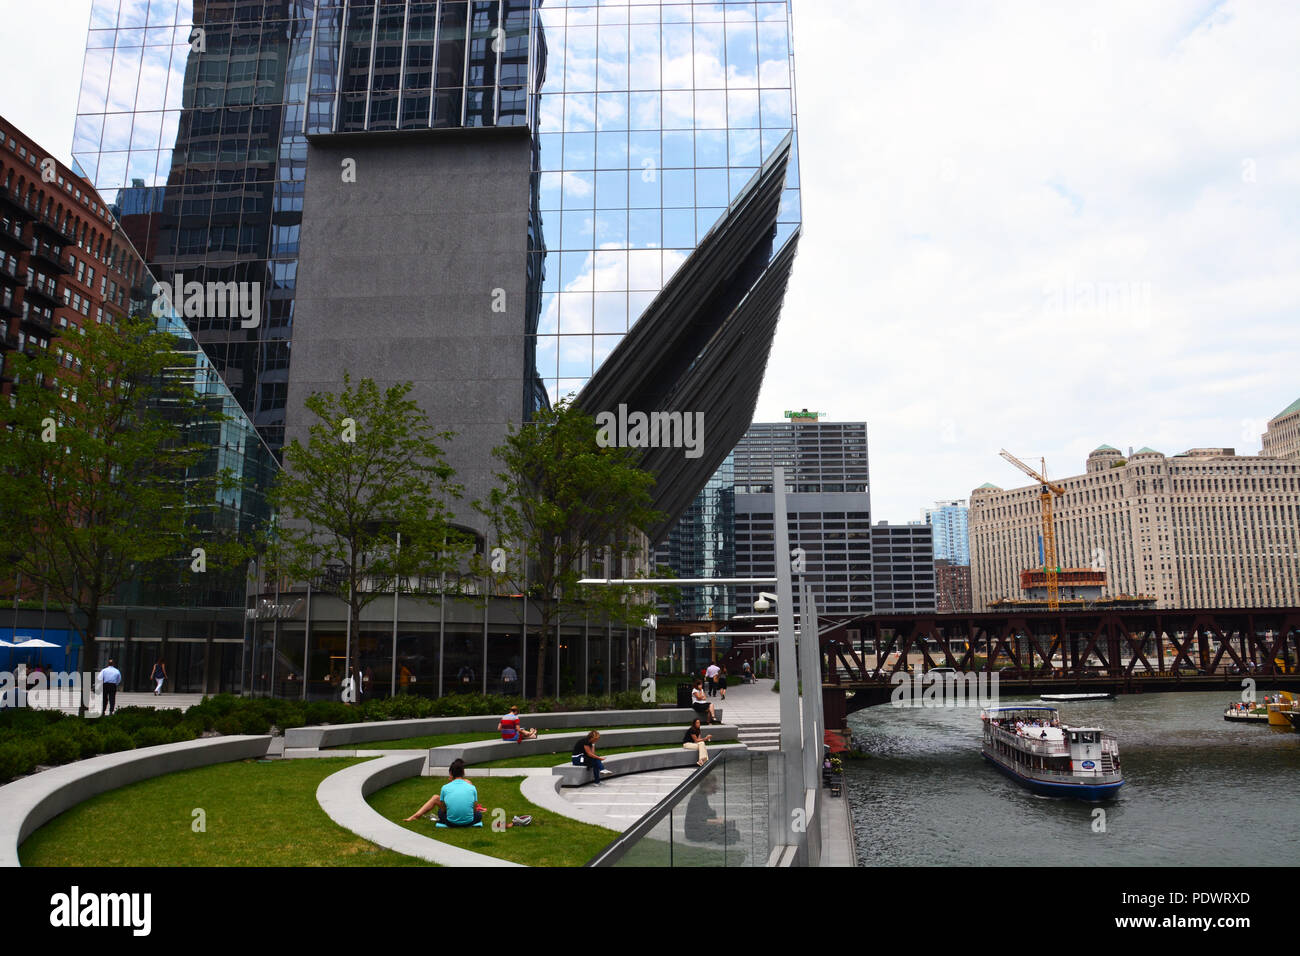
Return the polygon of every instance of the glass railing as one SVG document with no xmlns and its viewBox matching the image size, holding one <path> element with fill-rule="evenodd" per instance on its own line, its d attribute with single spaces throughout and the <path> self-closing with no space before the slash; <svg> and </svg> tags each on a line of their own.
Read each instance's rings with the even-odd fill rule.
<svg viewBox="0 0 1300 956">
<path fill-rule="evenodd" d="M 587 866 L 686 867 L 766 866 L 775 846 L 774 822 L 769 818 L 782 782 L 783 758 L 782 754 L 729 750 L 715 754 L 706 766 L 694 773 L 632 827 L 588 862 Z"/>
</svg>

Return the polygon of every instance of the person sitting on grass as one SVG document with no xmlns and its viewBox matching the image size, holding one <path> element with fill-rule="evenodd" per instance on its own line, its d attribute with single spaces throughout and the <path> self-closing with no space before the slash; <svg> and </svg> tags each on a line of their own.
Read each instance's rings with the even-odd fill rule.
<svg viewBox="0 0 1300 956">
<path fill-rule="evenodd" d="M 414 814 L 405 820 L 410 821 L 420 819 L 437 806 L 439 824 L 451 828 L 481 826 L 484 808 L 478 803 L 477 789 L 464 778 L 465 764 L 463 759 L 458 758 L 449 765 L 449 782 L 442 787 L 439 793 L 433 796 Z"/>
<path fill-rule="evenodd" d="M 528 739 L 536 739 L 538 733 L 535 728 L 520 728 L 519 705 L 512 705 L 508 713 L 503 716 L 499 722 L 498 728 L 501 732 L 502 740 L 517 742 Z"/>
</svg>

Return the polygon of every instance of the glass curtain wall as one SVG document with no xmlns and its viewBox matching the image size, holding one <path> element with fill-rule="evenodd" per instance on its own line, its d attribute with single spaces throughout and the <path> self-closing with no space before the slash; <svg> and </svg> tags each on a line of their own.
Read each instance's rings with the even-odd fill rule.
<svg viewBox="0 0 1300 956">
<path fill-rule="evenodd" d="M 536 187 L 548 248 L 535 350 L 538 372 L 551 401 L 580 389 L 759 168 L 762 160 L 795 126 L 790 14 L 787 2 L 670 3 L 597 3 L 593 0 L 549 0 L 540 8 L 548 65 L 539 103 Z M 779 216 L 774 256 L 800 221 L 797 143 Z"/>
</svg>

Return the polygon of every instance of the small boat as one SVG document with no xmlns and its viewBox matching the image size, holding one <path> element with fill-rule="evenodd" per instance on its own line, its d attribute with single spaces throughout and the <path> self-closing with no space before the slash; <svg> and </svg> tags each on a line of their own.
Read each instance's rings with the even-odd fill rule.
<svg viewBox="0 0 1300 956">
<path fill-rule="evenodd" d="M 1284 711 L 1283 713 L 1290 723 L 1293 729 L 1300 732 L 1300 710 L 1291 710 L 1289 711 Z"/>
<path fill-rule="evenodd" d="M 1231 702 L 1225 709 L 1223 716 L 1225 721 L 1249 723 L 1267 724 L 1269 719 L 1267 708 L 1262 706 L 1249 703 Z"/>
<path fill-rule="evenodd" d="M 1073 702 L 1097 700 L 1114 700 L 1114 693 L 1098 693 L 1048 694 L 1039 695 L 1041 700 L 1053 702 Z"/>
<path fill-rule="evenodd" d="M 1025 705 L 1010 705 L 986 709 L 981 714 L 983 729 L 982 756 L 1005 774 L 1036 794 L 1096 801 L 1113 797 L 1123 784 L 1116 738 L 1096 727 L 1072 727 L 1060 723 L 1056 708 Z"/>
</svg>

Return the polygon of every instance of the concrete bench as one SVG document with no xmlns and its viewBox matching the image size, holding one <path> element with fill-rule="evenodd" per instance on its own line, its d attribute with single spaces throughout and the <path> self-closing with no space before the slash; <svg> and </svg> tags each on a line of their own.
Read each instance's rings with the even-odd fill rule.
<svg viewBox="0 0 1300 956">
<path fill-rule="evenodd" d="M 338 825 L 368 841 L 390 850 L 446 866 L 519 866 L 515 863 L 465 849 L 415 833 L 384 817 L 370 806 L 365 797 L 379 790 L 420 773 L 423 757 L 397 754 L 354 765 L 325 778 L 318 787 L 316 798 L 323 811 Z"/>
<path fill-rule="evenodd" d="M 498 740 L 478 741 L 432 748 L 429 752 L 426 773 L 433 773 L 445 768 L 456 759 L 462 759 L 468 765 L 517 756 L 530 756 L 548 754 L 570 755 L 573 745 L 586 735 L 560 733 L 517 742 Z M 663 728 L 640 728 L 603 730 L 596 749 L 657 744 L 680 746 L 686 724 Z M 717 742 L 734 741 L 738 740 L 738 728 L 733 725 L 715 725 L 707 728 Z M 680 748 L 684 755 L 691 756 L 694 752 Z"/>
<path fill-rule="evenodd" d="M 0 787 L 0 866 L 19 866 L 18 847 L 39 827 L 64 811 L 98 794 L 155 776 L 231 761 L 265 756 L 272 738 L 268 736 L 224 736 L 142 748 L 98 756 L 42 771 Z"/>
<path fill-rule="evenodd" d="M 311 748 L 325 748 L 446 733 L 496 732 L 502 714 L 476 716 L 364 722 L 287 729 L 284 734 L 286 749 Z M 591 711 L 520 714 L 521 726 L 542 729 L 588 729 L 594 727 L 688 725 L 695 716 L 690 708 L 648 708 L 640 710 Z"/>
<path fill-rule="evenodd" d="M 617 776 L 657 770 L 680 768 L 693 768 L 696 764 L 697 752 L 680 746 L 675 749 L 670 749 L 617 754 L 602 758 L 606 770 L 612 771 L 609 776 Z M 582 786 L 593 782 L 590 769 L 584 766 L 569 765 L 557 766 L 552 769 L 552 775 L 560 779 L 560 786 L 567 787 Z M 713 750 L 734 749 L 744 749 L 743 745 L 736 743 L 718 744 L 710 741 L 711 760 Z"/>
</svg>

